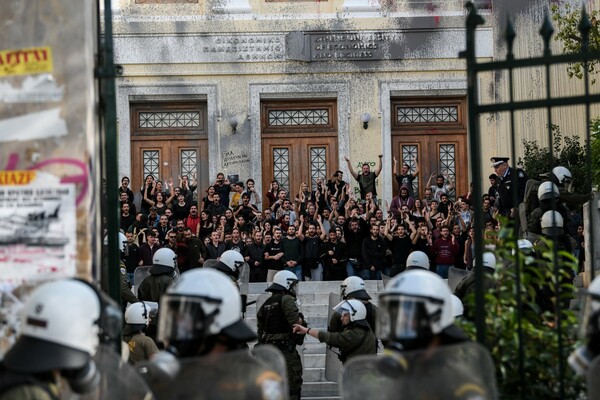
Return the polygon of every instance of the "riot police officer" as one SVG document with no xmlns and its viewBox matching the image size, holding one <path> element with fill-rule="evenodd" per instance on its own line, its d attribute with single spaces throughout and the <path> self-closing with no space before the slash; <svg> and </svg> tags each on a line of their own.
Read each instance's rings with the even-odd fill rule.
<svg viewBox="0 0 600 400">
<path fill-rule="evenodd" d="M 355 299 L 361 301 L 365 307 L 366 311 L 366 321 L 369 325 L 374 333 L 376 328 L 377 312 L 378 308 L 370 302 L 371 298 L 367 292 L 364 280 L 356 276 L 352 276 L 345 279 L 340 286 L 341 290 L 340 295 L 343 300 Z M 331 316 L 328 327 L 328 332 L 341 332 L 343 329 L 343 325 L 341 322 L 341 316 L 336 311 Z M 335 310 L 337 307 L 331 307 Z"/>
<path fill-rule="evenodd" d="M 159 303 L 161 297 L 166 291 L 169 286 L 173 283 L 175 274 L 176 262 L 177 257 L 174 251 L 168 248 L 161 248 L 156 251 L 153 257 L 153 264 L 149 271 L 150 275 L 143 280 L 139 286 L 138 291 L 138 299 L 142 301 L 147 301 Z M 157 329 L 155 321 L 152 321 L 148 327 L 147 334 L 154 340 L 156 340 L 156 333 Z"/>
<path fill-rule="evenodd" d="M 129 363 L 133 365 L 137 364 L 145 360 L 148 360 L 159 351 L 154 341 L 149 337 L 144 334 L 150 321 L 150 311 L 144 302 L 138 302 L 130 305 L 125 312 L 125 325 L 122 333 L 123 341 L 127 343 L 129 348 Z"/>
<path fill-rule="evenodd" d="M 61 390 L 60 380 L 66 380 L 71 391 L 78 393 L 86 393 L 94 390 L 100 381 L 100 373 L 92 357 L 96 354 L 100 343 L 98 334 L 101 311 L 101 303 L 97 294 L 90 285 L 78 280 L 66 279 L 42 284 L 33 291 L 25 304 L 21 320 L 21 335 L 15 344 L 6 354 L 0 366 L 0 400 L 46 400 L 57 399 Z"/>
<path fill-rule="evenodd" d="M 376 398 L 386 400 L 398 398 L 399 394 L 408 399 L 432 398 L 439 399 L 495 399 L 496 395 L 493 364 L 488 352 L 476 343 L 470 342 L 454 323 L 452 295 L 446 282 L 436 274 L 420 269 L 406 271 L 394 277 L 388 282 L 385 293 L 380 296 L 380 310 L 378 320 L 378 333 L 385 346 L 384 355 L 354 358 L 345 365 L 342 377 L 341 394 L 344 399 Z"/>
<path fill-rule="evenodd" d="M 245 262 L 244 258 L 238 251 L 232 250 L 226 250 L 221 256 L 219 260 L 209 260 L 205 263 L 205 267 L 210 267 L 215 268 L 230 277 L 237 286 L 238 282 L 237 281 L 239 277 L 240 269 Z"/>
<path fill-rule="evenodd" d="M 225 399 L 229 400 L 248 399 L 283 399 L 285 383 L 283 376 L 263 361 L 251 356 L 247 349 L 247 343 L 256 339 L 256 334 L 241 320 L 241 305 L 239 292 L 229 277 L 214 269 L 201 268 L 187 271 L 170 287 L 161 299 L 158 338 L 165 343 L 166 350 L 156 355 L 152 361 L 141 366 L 157 400 L 168 399 Z M 274 348 L 272 356 L 281 358 L 281 372 L 285 361 Z"/>
<path fill-rule="evenodd" d="M 341 332 L 326 332 L 296 324 L 293 328 L 295 333 L 308 334 L 329 345 L 340 349 L 339 359 L 342 363 L 355 356 L 369 354 L 377 354 L 377 341 L 366 319 L 367 314 L 365 306 L 360 300 L 348 299 L 341 302 L 333 309 L 340 317 L 343 328 Z"/>
<path fill-rule="evenodd" d="M 270 286 L 265 291 L 273 293 L 258 311 L 257 316 L 258 338 L 259 343 L 274 345 L 282 351 L 286 361 L 289 386 L 289 400 L 299 400 L 301 395 L 302 377 L 303 371 L 300 356 L 296 348 L 297 341 L 292 330 L 293 325 L 298 324 L 302 325 L 305 323 L 296 304 L 296 290 L 298 283 L 298 277 L 291 271 L 284 270 L 276 273 Z"/>
</svg>

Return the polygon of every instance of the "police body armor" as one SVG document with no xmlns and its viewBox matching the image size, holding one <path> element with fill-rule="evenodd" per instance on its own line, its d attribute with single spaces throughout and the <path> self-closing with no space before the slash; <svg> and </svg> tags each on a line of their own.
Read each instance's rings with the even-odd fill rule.
<svg viewBox="0 0 600 400">
<path fill-rule="evenodd" d="M 265 333 L 270 334 L 284 333 L 291 334 L 291 329 L 282 308 L 282 302 L 283 294 L 279 293 L 276 293 L 266 300 L 263 306 L 263 313 L 265 321 L 264 328 Z"/>
<path fill-rule="evenodd" d="M 358 356 L 348 361 L 344 367 L 339 385 L 341 397 L 346 400 L 362 400 L 369 398 L 384 400 L 401 399 L 412 400 L 417 399 L 440 400 L 496 400 L 498 396 L 495 381 L 494 363 L 486 349 L 474 342 L 463 342 L 458 344 L 415 351 L 401 352 L 386 350 L 383 355 Z"/>
<path fill-rule="evenodd" d="M 252 355 L 246 350 L 238 350 L 224 353 L 195 357 L 177 359 L 168 353 L 164 352 L 150 362 L 140 365 L 145 377 L 149 383 L 157 400 L 244 400 L 248 399 L 265 400 L 286 400 L 288 391 L 286 378 L 285 361 L 279 351 L 272 346 L 264 345 L 254 350 Z"/>
</svg>

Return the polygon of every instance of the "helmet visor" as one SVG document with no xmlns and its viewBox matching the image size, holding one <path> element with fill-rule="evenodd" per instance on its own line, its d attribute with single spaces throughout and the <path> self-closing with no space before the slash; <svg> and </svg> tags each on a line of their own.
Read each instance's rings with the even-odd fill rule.
<svg viewBox="0 0 600 400">
<path fill-rule="evenodd" d="M 353 316 L 356 312 L 356 311 L 348 301 L 344 300 L 338 304 L 334 307 L 333 306 L 333 311 L 343 316 L 344 314 L 348 314 L 351 316 L 351 320 L 353 320 Z"/>
<path fill-rule="evenodd" d="M 571 177 L 565 176 L 563 179 L 562 184 L 565 189 L 569 192 L 572 192 L 573 190 L 573 180 Z"/>
<path fill-rule="evenodd" d="M 190 297 L 176 296 L 165 294 L 161 300 L 160 307 L 157 339 L 168 343 L 174 341 L 184 341 L 201 339 L 209 335 L 208 331 L 219 309 L 221 300 L 197 297 Z"/>
<path fill-rule="evenodd" d="M 397 340 L 414 339 L 431 334 L 431 319 L 426 306 L 427 299 L 404 296 L 384 296 L 380 297 L 380 312 L 378 312 L 378 324 L 377 331 L 381 338 L 385 340 Z"/>
</svg>

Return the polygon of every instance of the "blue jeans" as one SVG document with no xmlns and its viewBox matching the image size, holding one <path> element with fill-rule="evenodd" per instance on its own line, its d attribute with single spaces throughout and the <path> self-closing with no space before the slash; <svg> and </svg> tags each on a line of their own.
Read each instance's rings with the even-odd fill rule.
<svg viewBox="0 0 600 400">
<path fill-rule="evenodd" d="M 389 267 L 384 267 L 384 269 L 382 270 L 377 270 L 373 271 L 369 269 L 365 271 L 369 272 L 368 273 L 368 277 L 362 279 L 377 280 L 381 280 L 382 278 L 382 274 L 384 274 L 389 277 L 390 275 L 391 268 Z"/>
<path fill-rule="evenodd" d="M 439 276 L 444 279 L 448 279 L 448 272 L 450 267 L 455 266 L 452 264 L 437 264 L 437 266 L 436 271 Z"/>
<path fill-rule="evenodd" d="M 135 285 L 134 280 L 134 273 L 127 273 L 127 276 L 131 284 L 131 285 Z"/>
<path fill-rule="evenodd" d="M 302 281 L 303 279 L 302 266 L 299 264 L 295 265 L 297 266 L 291 267 L 286 267 L 285 270 L 293 272 L 296 275 L 298 279 L 298 281 Z"/>
</svg>

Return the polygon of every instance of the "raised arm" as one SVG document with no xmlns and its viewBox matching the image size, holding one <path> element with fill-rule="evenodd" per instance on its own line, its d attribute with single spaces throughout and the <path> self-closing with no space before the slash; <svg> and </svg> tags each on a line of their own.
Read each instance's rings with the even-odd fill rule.
<svg viewBox="0 0 600 400">
<path fill-rule="evenodd" d="M 431 182 L 434 177 L 436 176 L 436 172 L 434 170 L 430 176 L 427 182 L 425 187 L 428 188 L 431 186 Z"/>
<path fill-rule="evenodd" d="M 398 161 L 396 157 L 394 155 L 393 160 L 393 172 L 394 176 L 398 176 Z"/>
<path fill-rule="evenodd" d="M 345 156 L 344 158 L 347 163 L 348 168 L 351 175 L 353 177 L 357 180 L 358 180 L 358 173 L 356 173 L 352 167 L 351 163 L 348 157 Z"/>
<path fill-rule="evenodd" d="M 377 170 L 375 171 L 375 175 L 377 178 L 380 174 L 382 169 L 382 162 L 383 154 L 379 154 L 378 159 L 379 157 L 379 162 Z"/>
</svg>

